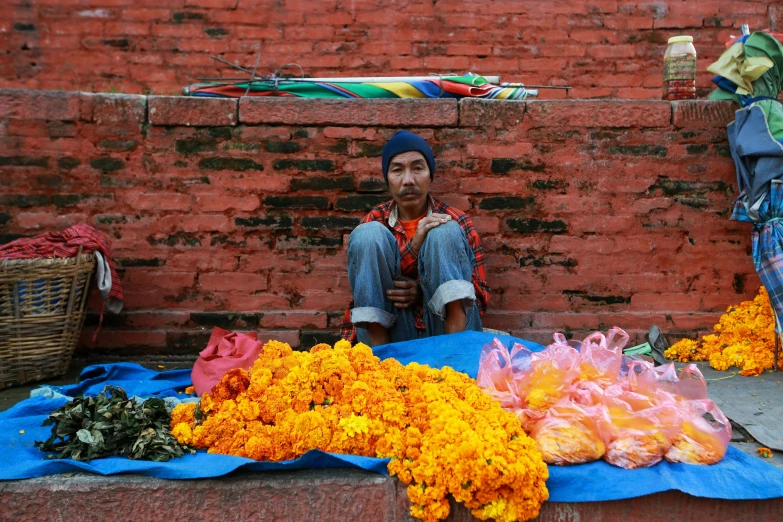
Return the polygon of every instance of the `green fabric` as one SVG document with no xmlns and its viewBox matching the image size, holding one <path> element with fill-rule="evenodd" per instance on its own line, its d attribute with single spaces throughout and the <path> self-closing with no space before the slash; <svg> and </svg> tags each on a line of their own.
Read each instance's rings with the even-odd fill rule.
<svg viewBox="0 0 783 522">
<path fill-rule="evenodd" d="M 741 106 L 741 102 L 738 94 L 729 92 L 719 87 L 712 91 L 708 97 L 709 100 L 727 100 L 734 101 L 737 105 Z"/>
<path fill-rule="evenodd" d="M 753 96 L 767 96 L 776 98 L 783 87 L 783 45 L 770 35 L 762 32 L 755 32 L 746 41 L 744 46 L 746 56 L 751 57 L 768 57 L 774 62 L 774 66 L 753 83 Z"/>
<path fill-rule="evenodd" d="M 652 349 L 649 343 L 645 342 L 645 343 L 633 347 L 627 348 L 623 350 L 623 354 L 628 355 L 652 355 Z"/>
<path fill-rule="evenodd" d="M 758 106 L 764 111 L 770 132 L 775 140 L 783 140 L 783 106 L 781 103 L 771 100 L 763 100 L 755 103 L 754 105 Z"/>
</svg>

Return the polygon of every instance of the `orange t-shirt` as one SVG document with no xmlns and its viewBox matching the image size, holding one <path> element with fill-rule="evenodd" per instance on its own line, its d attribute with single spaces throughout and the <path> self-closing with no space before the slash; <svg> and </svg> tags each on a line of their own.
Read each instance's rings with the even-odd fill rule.
<svg viewBox="0 0 783 522">
<path fill-rule="evenodd" d="M 420 220 L 424 218 L 426 214 L 418 218 L 413 220 L 408 221 L 404 221 L 400 220 L 400 223 L 405 231 L 406 237 L 409 241 L 413 238 L 416 232 Z"/>
</svg>

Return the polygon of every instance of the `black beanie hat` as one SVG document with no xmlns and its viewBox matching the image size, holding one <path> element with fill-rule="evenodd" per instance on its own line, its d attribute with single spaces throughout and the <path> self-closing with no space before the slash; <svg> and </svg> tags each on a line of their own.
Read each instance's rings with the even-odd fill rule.
<svg viewBox="0 0 783 522">
<path fill-rule="evenodd" d="M 384 178 L 388 185 L 388 170 L 391 159 L 397 155 L 406 152 L 416 151 L 421 153 L 425 159 L 430 171 L 430 178 L 433 179 L 435 168 L 435 159 L 431 148 L 423 138 L 413 133 L 404 130 L 400 130 L 392 136 L 383 148 L 382 157 L 382 166 Z"/>
</svg>

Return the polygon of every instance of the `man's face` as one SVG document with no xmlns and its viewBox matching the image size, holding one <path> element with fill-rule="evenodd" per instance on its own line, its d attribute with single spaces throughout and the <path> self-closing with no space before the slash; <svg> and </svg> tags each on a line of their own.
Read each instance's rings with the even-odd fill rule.
<svg viewBox="0 0 783 522">
<path fill-rule="evenodd" d="M 393 198 L 401 207 L 416 208 L 425 205 L 431 182 L 430 171 L 424 156 L 420 152 L 411 151 L 396 155 L 391 159 L 387 175 L 389 188 Z"/>
</svg>

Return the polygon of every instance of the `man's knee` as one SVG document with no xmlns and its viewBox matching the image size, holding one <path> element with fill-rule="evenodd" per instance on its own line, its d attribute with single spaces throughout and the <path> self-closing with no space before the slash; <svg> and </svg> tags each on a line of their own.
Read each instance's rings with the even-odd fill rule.
<svg viewBox="0 0 783 522">
<path fill-rule="evenodd" d="M 434 228 L 429 231 L 425 239 L 425 244 L 430 248 L 455 248 L 464 244 L 465 238 L 465 233 L 460 225 L 453 221 L 449 221 Z"/>
<path fill-rule="evenodd" d="M 364 248 L 372 247 L 376 248 L 379 247 L 383 248 L 388 241 L 387 235 L 391 235 L 382 223 L 374 221 L 358 225 L 352 232 L 349 237 L 349 244 L 348 246 L 349 252 Z"/>
</svg>

